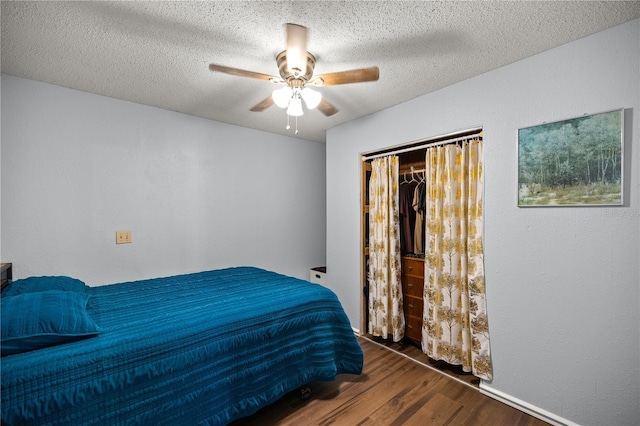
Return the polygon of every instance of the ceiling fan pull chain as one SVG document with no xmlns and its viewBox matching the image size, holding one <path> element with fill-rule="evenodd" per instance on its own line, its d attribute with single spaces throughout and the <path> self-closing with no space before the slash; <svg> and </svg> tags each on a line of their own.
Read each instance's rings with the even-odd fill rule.
<svg viewBox="0 0 640 426">
<path fill-rule="evenodd" d="M 295 125 L 296 129 L 295 127 L 295 133 L 297 136 L 298 132 L 298 118 L 296 115 L 295 119 L 295 123 L 296 121 Z"/>
<path fill-rule="evenodd" d="M 290 121 L 290 117 L 287 113 L 287 124 L 285 128 L 287 129 L 285 130 L 289 130 L 290 128 L 289 119 Z"/>
</svg>

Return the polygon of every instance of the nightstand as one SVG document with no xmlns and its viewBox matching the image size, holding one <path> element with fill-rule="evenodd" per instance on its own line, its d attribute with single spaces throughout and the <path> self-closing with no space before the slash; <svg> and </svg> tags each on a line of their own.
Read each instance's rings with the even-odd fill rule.
<svg viewBox="0 0 640 426">
<path fill-rule="evenodd" d="M 0 291 L 4 289 L 12 279 L 12 263 L 0 263 L 0 268 L 1 284 Z"/>
</svg>

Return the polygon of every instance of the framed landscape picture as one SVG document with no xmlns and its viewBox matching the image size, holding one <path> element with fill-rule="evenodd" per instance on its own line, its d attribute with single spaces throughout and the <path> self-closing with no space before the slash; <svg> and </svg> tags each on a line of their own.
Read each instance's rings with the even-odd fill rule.
<svg viewBox="0 0 640 426">
<path fill-rule="evenodd" d="M 518 129 L 518 207 L 539 206 L 576 206 L 599 205 L 623 205 L 623 146 L 624 142 L 623 109 L 622 109 L 524 128 Z"/>
</svg>

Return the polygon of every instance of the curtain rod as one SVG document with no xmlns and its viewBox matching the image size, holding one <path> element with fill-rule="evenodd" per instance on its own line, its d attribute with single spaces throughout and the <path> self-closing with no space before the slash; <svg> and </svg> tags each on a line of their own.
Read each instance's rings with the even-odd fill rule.
<svg viewBox="0 0 640 426">
<path fill-rule="evenodd" d="M 474 139 L 483 136 L 482 128 L 470 130 L 474 133 L 470 133 L 464 136 L 444 139 L 447 136 L 441 136 L 429 139 L 424 141 L 424 144 L 382 152 L 375 154 L 367 155 L 363 155 L 362 159 L 365 161 L 382 157 L 397 154 L 408 152 L 431 147 L 439 146 L 466 140 Z M 438 140 L 430 143 L 429 140 Z"/>
</svg>

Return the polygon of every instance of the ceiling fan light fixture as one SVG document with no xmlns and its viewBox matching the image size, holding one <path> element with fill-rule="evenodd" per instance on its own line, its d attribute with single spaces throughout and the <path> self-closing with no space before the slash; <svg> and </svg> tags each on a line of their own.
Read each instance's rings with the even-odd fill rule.
<svg viewBox="0 0 640 426">
<path fill-rule="evenodd" d="M 286 86 L 279 89 L 274 90 L 272 93 L 272 97 L 274 102 L 277 106 L 281 108 L 285 108 L 289 105 L 289 101 L 290 101 L 293 93 L 292 89 L 288 86 Z"/>
<path fill-rule="evenodd" d="M 322 94 L 319 92 L 308 87 L 306 87 L 301 91 L 301 95 L 306 104 L 309 109 L 314 109 L 318 106 L 322 99 Z"/>
<path fill-rule="evenodd" d="M 302 106 L 302 101 L 299 95 L 295 94 L 294 95 L 290 100 L 289 105 L 287 110 L 287 114 L 291 116 L 301 116 L 304 114 Z"/>
</svg>

